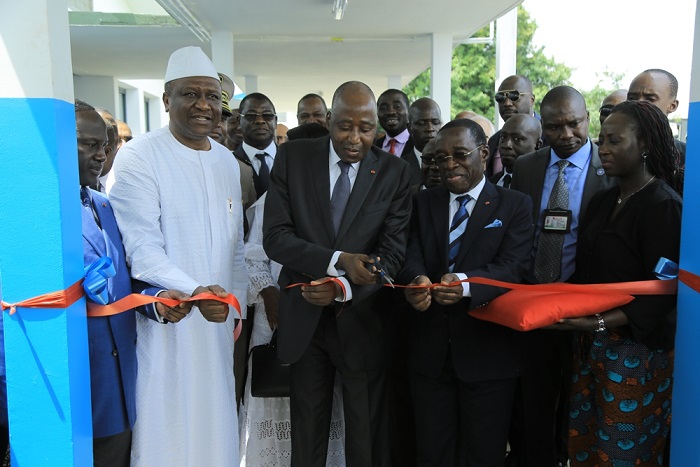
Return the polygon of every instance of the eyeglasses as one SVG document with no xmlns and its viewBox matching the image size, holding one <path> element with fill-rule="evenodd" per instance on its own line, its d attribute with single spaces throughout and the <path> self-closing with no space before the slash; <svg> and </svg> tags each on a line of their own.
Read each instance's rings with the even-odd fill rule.
<svg viewBox="0 0 700 467">
<path fill-rule="evenodd" d="M 514 102 L 518 100 L 521 96 L 527 94 L 531 94 L 531 92 L 520 92 L 516 90 L 507 90 L 505 91 L 500 91 L 496 92 L 495 97 L 496 102 L 501 103 L 508 99 Z"/>
<path fill-rule="evenodd" d="M 614 106 L 612 105 L 604 105 L 606 106 L 602 106 L 599 110 L 600 115 L 604 117 L 606 117 L 610 115 Z"/>
<path fill-rule="evenodd" d="M 428 166 L 435 166 L 436 164 L 435 158 L 434 155 L 422 155 L 421 158 L 422 164 Z"/>
<path fill-rule="evenodd" d="M 264 121 L 269 122 L 275 119 L 276 118 L 276 114 L 272 113 L 254 113 L 250 112 L 252 113 L 247 113 L 242 116 L 249 122 L 253 122 L 257 121 L 258 117 L 261 117 Z"/>
<path fill-rule="evenodd" d="M 462 162 L 466 161 L 469 156 L 476 151 L 484 145 L 480 145 L 466 153 L 456 153 L 450 156 L 442 155 L 436 155 L 434 161 L 439 165 L 445 165 L 450 158 L 456 162 Z"/>
</svg>

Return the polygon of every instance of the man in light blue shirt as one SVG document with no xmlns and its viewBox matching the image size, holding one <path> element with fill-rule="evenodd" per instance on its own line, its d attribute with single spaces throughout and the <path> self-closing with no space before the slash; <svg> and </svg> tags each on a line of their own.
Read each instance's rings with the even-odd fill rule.
<svg viewBox="0 0 700 467">
<path fill-rule="evenodd" d="M 565 281 L 573 274 L 575 266 L 576 243 L 580 220 L 584 217 L 586 206 L 596 192 L 610 185 L 610 180 L 604 175 L 597 149 L 588 138 L 589 117 L 584 98 L 578 91 L 568 86 L 560 86 L 552 89 L 544 97 L 541 106 L 543 137 L 550 145 L 516 159 L 511 188 L 529 194 L 533 201 L 533 223 L 536 227 L 533 248 L 533 265 L 527 279 L 530 283 L 543 283 Z M 568 333 L 541 330 L 528 332 L 527 361 L 526 374 L 520 378 L 520 393 L 516 395 L 510 443 L 517 465 L 547 466 L 566 465 L 566 404 L 557 404 L 568 396 L 568 368 L 572 359 Z"/>
</svg>

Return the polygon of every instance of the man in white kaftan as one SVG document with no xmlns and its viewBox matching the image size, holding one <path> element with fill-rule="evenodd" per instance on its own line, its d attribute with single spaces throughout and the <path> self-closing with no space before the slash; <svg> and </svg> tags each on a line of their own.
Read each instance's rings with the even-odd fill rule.
<svg viewBox="0 0 700 467">
<path fill-rule="evenodd" d="M 198 48 L 189 47 L 175 52 L 169 62 L 163 101 L 171 116 L 169 126 L 137 138 L 122 148 L 115 167 L 115 182 L 110 195 L 134 278 L 165 288 L 175 288 L 195 294 L 205 291 L 232 292 L 245 310 L 247 282 L 244 260 L 242 205 L 238 164 L 227 149 L 206 137 L 221 116 L 220 87 L 214 66 Z M 228 307 L 213 301 L 200 301 L 199 306 L 179 322 L 160 323 L 137 316 L 137 348 L 138 370 L 136 400 L 137 419 L 133 434 L 132 466 L 237 466 L 239 457 L 237 419 L 233 370 L 234 319 L 238 313 L 228 313 Z"/>
</svg>

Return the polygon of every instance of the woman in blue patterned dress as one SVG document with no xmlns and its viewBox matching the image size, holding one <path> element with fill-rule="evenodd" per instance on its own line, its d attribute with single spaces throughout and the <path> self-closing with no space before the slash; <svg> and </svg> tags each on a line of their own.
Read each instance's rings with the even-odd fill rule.
<svg viewBox="0 0 700 467">
<path fill-rule="evenodd" d="M 569 454 L 572 466 L 607 466 L 622 467 L 663 465 L 664 450 L 670 427 L 676 295 L 637 296 L 631 303 L 595 316 L 563 320 L 556 327 L 578 330 L 579 351 L 575 353 L 569 424 Z M 678 156 L 666 116 L 651 103 L 629 100 L 615 107 L 601 129 L 599 147 L 601 161 L 607 175 L 618 178 L 618 186 L 597 194 L 591 201 L 579 235 L 575 278 L 578 283 L 605 283 L 656 279 L 654 269 L 659 259 L 664 257 L 677 262 L 679 253 L 682 202 L 680 197 L 682 174 L 678 169 Z"/>
</svg>

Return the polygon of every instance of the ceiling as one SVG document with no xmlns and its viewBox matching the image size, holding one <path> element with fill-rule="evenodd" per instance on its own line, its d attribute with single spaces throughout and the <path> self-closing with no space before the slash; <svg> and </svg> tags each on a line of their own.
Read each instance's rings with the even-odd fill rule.
<svg viewBox="0 0 700 467">
<path fill-rule="evenodd" d="M 279 110 L 295 110 L 298 99 L 306 93 L 315 92 L 329 99 L 337 85 L 349 80 L 359 80 L 369 84 L 377 94 L 388 87 L 388 76 L 400 76 L 403 86 L 431 64 L 431 33 L 450 33 L 456 43 L 471 36 L 474 32 L 519 4 L 521 0 L 435 0 L 429 1 L 349 0 L 344 18 L 337 22 L 331 15 L 333 0 L 257 0 L 245 2 L 238 0 L 157 0 L 166 10 L 183 3 L 207 32 L 228 31 L 233 32 L 235 80 L 245 90 L 245 75 L 257 76 L 258 90 L 268 95 Z M 211 44 L 199 40 L 190 29 L 167 18 L 140 14 L 132 9 L 121 15 L 90 13 L 72 14 L 70 27 L 73 70 L 76 75 L 113 76 L 120 79 L 162 79 L 169 55 L 176 49 L 188 45 L 199 45 L 211 56 Z M 132 0 L 120 2 L 127 5 L 139 2 Z"/>
</svg>

